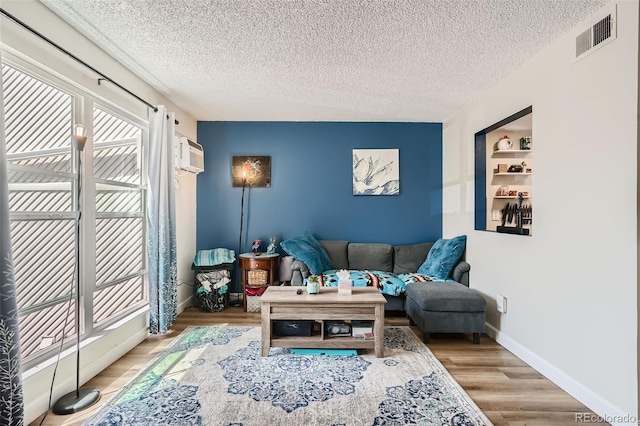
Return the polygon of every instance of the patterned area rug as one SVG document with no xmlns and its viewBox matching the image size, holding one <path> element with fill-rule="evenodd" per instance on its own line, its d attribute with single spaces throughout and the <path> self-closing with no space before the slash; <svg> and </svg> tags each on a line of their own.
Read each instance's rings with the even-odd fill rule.
<svg viewBox="0 0 640 426">
<path fill-rule="evenodd" d="M 134 379 L 86 422 L 86 426 L 103 425 L 309 425 L 488 425 L 492 424 L 423 343 L 413 333 L 409 327 L 385 327 L 385 358 L 376 358 L 373 351 L 360 351 L 358 356 L 320 356 L 291 354 L 288 349 L 272 348 L 269 357 L 260 357 L 260 327 L 205 326 L 188 328 Z"/>
</svg>

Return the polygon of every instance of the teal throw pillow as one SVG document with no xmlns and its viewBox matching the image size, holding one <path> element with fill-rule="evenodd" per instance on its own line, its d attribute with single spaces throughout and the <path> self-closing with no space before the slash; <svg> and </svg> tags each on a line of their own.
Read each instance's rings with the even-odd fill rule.
<svg viewBox="0 0 640 426">
<path fill-rule="evenodd" d="M 330 269 L 333 269 L 333 265 L 327 252 L 323 245 L 308 231 L 305 231 L 301 236 L 312 245 L 318 253 L 319 259 L 324 269 L 320 273 Z"/>
<path fill-rule="evenodd" d="M 420 267 L 417 272 L 420 274 L 435 278 L 437 280 L 443 280 L 447 279 L 460 259 L 465 248 L 466 240 L 466 234 L 449 239 L 445 239 L 441 238 L 436 241 L 430 250 L 425 261 Z"/>
<path fill-rule="evenodd" d="M 326 251 L 319 241 L 307 230 L 303 234 L 281 242 L 280 244 L 283 250 L 288 254 L 305 263 L 311 273 L 317 275 L 334 268 Z"/>
</svg>

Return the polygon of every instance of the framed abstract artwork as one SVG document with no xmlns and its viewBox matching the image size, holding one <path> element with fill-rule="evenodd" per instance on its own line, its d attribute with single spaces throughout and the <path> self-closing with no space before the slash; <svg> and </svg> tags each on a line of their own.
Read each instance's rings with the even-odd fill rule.
<svg viewBox="0 0 640 426">
<path fill-rule="evenodd" d="M 352 149 L 353 165 L 353 195 L 399 195 L 399 149 Z"/>
<path fill-rule="evenodd" d="M 232 156 L 232 187 L 241 187 L 245 186 L 252 187 L 271 187 L 271 156 Z"/>
</svg>

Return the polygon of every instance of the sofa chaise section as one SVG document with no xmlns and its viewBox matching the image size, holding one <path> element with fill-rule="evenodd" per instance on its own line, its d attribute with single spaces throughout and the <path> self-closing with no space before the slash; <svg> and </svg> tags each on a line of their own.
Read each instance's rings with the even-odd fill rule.
<svg viewBox="0 0 640 426">
<path fill-rule="evenodd" d="M 411 283 L 407 285 L 405 309 L 411 325 L 417 325 L 423 333 L 423 342 L 428 344 L 431 333 L 473 333 L 473 343 L 479 343 L 480 333 L 485 332 L 486 310 L 486 300 L 480 293 L 462 284 L 456 282 L 447 281 L 443 282 L 431 282 L 426 285 L 422 283 Z"/>
</svg>

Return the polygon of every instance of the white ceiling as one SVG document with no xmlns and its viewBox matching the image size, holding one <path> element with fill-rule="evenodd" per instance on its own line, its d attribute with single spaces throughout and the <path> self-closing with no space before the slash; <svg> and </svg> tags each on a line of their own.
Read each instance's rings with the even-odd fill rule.
<svg viewBox="0 0 640 426">
<path fill-rule="evenodd" d="M 441 122 L 603 6 L 608 0 L 158 0 L 41 0 L 44 4 L 198 120 L 297 121 L 402 121 Z"/>
</svg>

